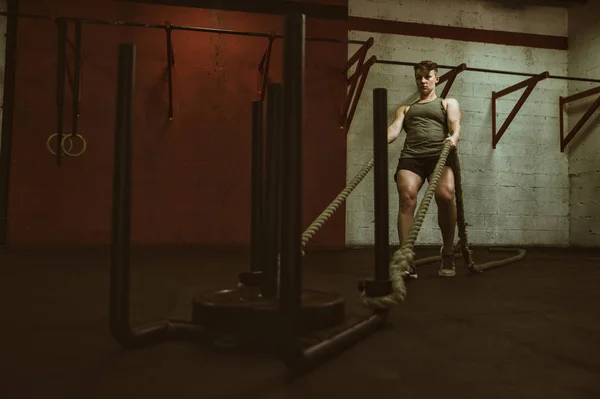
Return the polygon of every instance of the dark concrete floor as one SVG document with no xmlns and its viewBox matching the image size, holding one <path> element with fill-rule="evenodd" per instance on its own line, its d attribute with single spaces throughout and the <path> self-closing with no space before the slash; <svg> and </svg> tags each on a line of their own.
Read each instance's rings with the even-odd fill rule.
<svg viewBox="0 0 600 399">
<path fill-rule="evenodd" d="M 450 279 L 438 279 L 435 264 L 422 266 L 420 279 L 409 283 L 407 301 L 390 312 L 390 325 L 305 376 L 290 379 L 284 363 L 265 353 L 239 353 L 190 342 L 166 342 L 128 352 L 112 340 L 108 327 L 109 255 L 107 251 L 10 251 L 0 254 L 0 318 L 0 399 L 105 398 L 332 398 L 337 395 L 346 398 L 385 397 L 403 398 L 524 398 L 565 399 L 600 398 L 600 251 L 586 251 L 537 249 L 529 251 L 525 260 L 473 277 L 467 277 L 459 259 L 459 275 Z M 171 251 L 138 251 L 133 256 L 132 316 L 135 323 L 164 319 L 189 307 L 187 298 L 197 290 L 233 287 L 239 272 L 248 269 L 248 254 L 229 252 Z M 305 259 L 306 287 L 342 292 L 350 312 L 360 308 L 356 282 L 371 275 L 373 250 L 310 252 Z M 502 256 L 475 248 L 475 256 L 478 263 Z M 417 250 L 418 257 L 435 255 L 435 250 Z"/>
</svg>

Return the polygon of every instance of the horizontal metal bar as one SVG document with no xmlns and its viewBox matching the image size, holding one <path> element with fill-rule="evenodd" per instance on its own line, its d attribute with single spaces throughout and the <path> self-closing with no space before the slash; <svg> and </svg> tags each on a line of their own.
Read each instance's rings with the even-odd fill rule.
<svg viewBox="0 0 600 399">
<path fill-rule="evenodd" d="M 10 14 L 6 12 L 0 12 L 0 15 L 7 16 L 15 16 L 21 18 L 28 18 L 48 20 L 54 20 L 60 18 L 70 21 L 74 21 L 89 24 L 93 24 L 113 26 L 136 27 L 143 28 L 164 29 L 166 24 L 147 23 L 143 23 L 127 21 L 121 21 L 101 20 L 62 16 L 51 16 L 35 14 Z M 230 30 L 178 25 L 170 25 L 171 30 L 188 31 L 235 35 L 257 37 L 270 37 L 271 33 L 254 32 Z M 339 38 L 317 37 L 306 37 L 306 41 L 328 42 L 333 43 L 356 44 L 364 44 L 368 41 L 343 39 Z M 281 39 L 284 36 L 278 33 L 275 38 Z"/>
<path fill-rule="evenodd" d="M 22 13 L 16 14 L 3 11 L 0 11 L 0 15 L 7 16 L 17 17 L 22 18 L 36 19 L 49 20 L 53 20 L 54 18 L 50 16 L 38 14 L 34 14 Z"/>
<path fill-rule="evenodd" d="M 367 41 L 348 39 L 331 38 L 317 37 L 306 37 L 306 41 L 310 41 L 329 42 L 335 43 L 352 44 L 357 44 L 362 45 L 368 42 L 368 39 Z"/>
<path fill-rule="evenodd" d="M 356 324 L 323 341 L 292 355 L 284 360 L 288 367 L 293 370 L 300 373 L 309 371 L 317 367 L 326 360 L 340 354 L 344 350 L 350 347 L 371 335 L 380 329 L 387 321 L 388 311 L 380 313 L 376 313 Z"/>
<path fill-rule="evenodd" d="M 307 18 L 311 18 L 323 20 L 328 20 L 347 21 L 348 15 L 348 8 L 347 4 L 331 4 L 331 1 L 326 2 L 299 0 L 254 0 L 252 1 L 244 0 L 141 0 L 116 0 L 123 2 L 130 2 L 180 7 L 195 8 L 206 10 L 213 10 L 233 12 L 274 15 L 282 16 L 291 13 L 299 13 L 304 14 Z"/>
<path fill-rule="evenodd" d="M 526 76 L 528 77 L 537 76 L 540 74 L 520 72 L 500 70 L 479 68 L 472 67 L 468 67 L 464 70 L 474 72 L 495 73 L 500 74 L 520 76 Z M 589 82 L 600 83 L 600 79 L 592 79 L 575 77 L 571 77 L 555 75 L 549 75 L 548 79 L 554 79 L 576 81 Z M 411 62 L 395 61 L 378 59 L 376 63 L 396 65 L 413 66 L 418 63 Z M 457 66 L 438 65 L 438 68 L 443 69 L 453 69 Z"/>
</svg>

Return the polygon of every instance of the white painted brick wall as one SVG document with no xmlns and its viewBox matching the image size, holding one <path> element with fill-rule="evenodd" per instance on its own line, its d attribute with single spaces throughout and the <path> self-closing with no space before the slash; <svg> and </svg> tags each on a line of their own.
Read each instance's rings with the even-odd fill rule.
<svg viewBox="0 0 600 399">
<path fill-rule="evenodd" d="M 349 0 L 349 15 L 359 17 L 371 18 L 448 26 L 453 26 L 491 30 L 498 30 L 527 33 L 563 36 L 567 36 L 567 22 L 568 18 L 566 10 L 558 7 L 534 5 L 525 5 L 518 7 L 512 4 L 490 1 L 470 0 Z"/>
<path fill-rule="evenodd" d="M 570 200 L 569 218 L 570 222 L 570 243 L 577 246 L 596 247 L 600 246 L 600 110 L 598 110 L 579 132 L 566 150 L 569 160 Z M 571 7 L 569 14 L 569 74 L 574 76 L 600 79 L 600 24 L 597 19 L 600 14 L 600 1 L 590 1 L 583 6 Z M 568 124 L 565 128 L 571 129 L 599 95 L 595 95 L 575 102 L 567 108 Z M 588 89 L 600 86 L 598 83 L 569 82 L 569 95 Z"/>
<path fill-rule="evenodd" d="M 459 74 L 448 95 L 459 100 L 462 112 L 462 138 L 459 151 L 461 161 L 465 210 L 470 240 L 473 244 L 490 245 L 532 244 L 539 245 L 567 245 L 569 237 L 569 187 L 567 155 L 559 152 L 558 97 L 567 95 L 567 81 L 547 79 L 539 83 L 494 150 L 491 143 L 491 92 L 501 90 L 527 78 L 515 76 L 469 72 Z M 413 0 L 387 1 L 350 0 L 350 15 L 447 25 L 566 36 L 567 26 L 566 10 L 553 7 L 524 7 L 517 11 L 478 1 Z M 384 59 L 415 62 L 430 58 L 443 65 L 456 65 L 464 62 L 470 66 L 538 73 L 546 71 L 556 75 L 568 75 L 568 59 L 566 51 L 529 48 L 353 31 L 349 38 L 364 39 L 374 35 L 375 44 L 369 54 Z M 411 67 L 376 64 L 370 72 L 348 136 L 348 159 L 347 178 L 349 182 L 372 155 L 372 89 L 384 86 L 388 91 L 388 122 L 392 121 L 394 112 L 400 104 L 414 101 L 418 98 Z M 347 199 L 346 242 L 348 246 L 371 246 L 374 242 L 373 177 L 372 171 Z M 390 244 L 398 245 L 397 227 L 398 198 L 393 177 L 405 135 L 404 131 L 398 140 L 389 146 L 390 222 Z M 417 240 L 418 245 L 439 245 L 442 241 L 437 222 L 437 206 L 433 200 Z M 521 94 L 522 90 L 498 100 L 498 128 L 502 124 Z M 426 182 L 417 198 L 420 203 L 427 187 Z M 357 50 L 349 46 L 349 57 Z"/>
</svg>

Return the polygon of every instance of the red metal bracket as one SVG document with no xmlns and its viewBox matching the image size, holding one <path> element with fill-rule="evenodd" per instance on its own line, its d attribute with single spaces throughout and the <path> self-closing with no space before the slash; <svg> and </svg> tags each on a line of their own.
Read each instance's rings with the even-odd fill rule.
<svg viewBox="0 0 600 399">
<path fill-rule="evenodd" d="M 71 136 L 75 137 L 78 133 L 78 122 L 80 113 L 81 93 L 81 75 L 82 53 L 82 22 L 77 20 L 74 23 L 74 34 L 75 38 L 74 43 L 68 36 L 68 24 L 65 33 L 65 41 L 73 51 L 73 72 L 66 51 L 64 55 L 66 75 L 67 75 L 67 81 L 71 90 L 72 100 L 72 127 Z"/>
<path fill-rule="evenodd" d="M 458 74 L 462 72 L 468 67 L 463 63 L 441 76 L 438 85 L 446 81 L 448 81 L 444 87 L 441 94 L 440 98 L 446 98 L 447 95 Z"/>
<path fill-rule="evenodd" d="M 560 110 L 559 108 L 560 124 L 560 151 L 563 152 L 566 147 L 585 123 L 588 121 L 591 116 L 600 106 L 600 95 L 596 100 L 588 109 L 571 130 L 565 138 L 564 135 L 564 120 L 563 116 L 565 104 L 596 94 L 600 93 L 600 87 L 591 89 L 566 97 L 559 97 L 559 102 Z"/>
<path fill-rule="evenodd" d="M 165 24 L 166 39 L 167 51 L 167 72 L 168 84 L 169 106 L 169 120 L 173 121 L 173 66 L 175 62 L 171 35 L 172 31 L 172 26 L 171 21 L 166 21 Z"/>
<path fill-rule="evenodd" d="M 373 45 L 374 39 L 371 37 L 364 43 L 350 59 L 346 62 L 342 68 L 342 73 L 346 76 L 349 69 L 356 63 L 355 71 L 350 77 L 346 77 L 346 88 L 340 110 L 340 129 L 348 131 L 351 123 L 370 68 L 377 60 L 373 55 L 365 64 L 365 60 L 368 49 Z"/>
<path fill-rule="evenodd" d="M 266 92 L 266 88 L 268 81 L 268 76 L 273 43 L 277 36 L 276 32 L 270 32 L 268 40 L 268 45 L 259 64 L 258 68 L 260 76 L 260 81 L 259 85 L 258 94 L 260 97 L 260 101 L 264 101 L 264 99 Z"/>
<path fill-rule="evenodd" d="M 539 81 L 543 80 L 549 77 L 548 71 L 543 73 L 532 77 L 526 80 L 505 89 L 499 92 L 492 91 L 492 145 L 494 149 L 501 138 L 514 118 Z M 497 119 L 496 112 L 496 100 L 501 97 L 523 88 L 523 87 L 527 87 L 501 127 L 497 132 L 496 129 Z"/>
<path fill-rule="evenodd" d="M 352 100 L 350 111 L 347 116 L 344 122 L 345 126 L 341 126 L 341 129 L 345 129 L 347 133 L 350 126 L 358 104 L 361 95 L 369 72 L 371 67 L 375 64 L 377 60 L 377 56 L 373 56 L 362 65 L 360 76 L 358 76 L 359 81 L 355 96 Z"/>
</svg>

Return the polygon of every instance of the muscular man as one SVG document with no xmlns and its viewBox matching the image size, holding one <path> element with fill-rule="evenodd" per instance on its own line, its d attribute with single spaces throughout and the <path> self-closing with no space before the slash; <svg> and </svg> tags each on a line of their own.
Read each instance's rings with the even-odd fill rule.
<svg viewBox="0 0 600 399">
<path fill-rule="evenodd" d="M 399 195 L 398 233 L 401 247 L 404 243 L 414 220 L 414 214 L 417 202 L 417 196 L 425 180 L 430 181 L 444 142 L 450 142 L 453 150 L 456 150 L 460 137 L 460 120 L 461 116 L 458 102 L 452 98 L 442 99 L 436 96 L 435 89 L 439 79 L 437 64 L 431 61 L 423 61 L 414 66 L 416 84 L 419 92 L 419 100 L 409 105 L 401 105 L 395 113 L 395 119 L 388 129 L 388 143 L 395 141 L 404 128 L 407 134 L 394 177 Z M 443 245 L 440 251 L 442 262 L 438 275 L 443 276 L 455 276 L 454 260 L 452 254 L 457 214 L 454 199 L 454 175 L 451 166 L 445 166 L 438 187 L 435 192 L 435 200 L 438 207 L 438 222 L 442 235 Z M 411 270 L 407 273 L 408 277 L 417 278 L 416 268 L 411 264 Z"/>
</svg>

